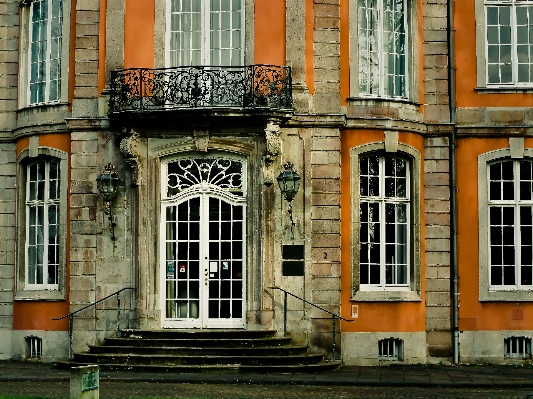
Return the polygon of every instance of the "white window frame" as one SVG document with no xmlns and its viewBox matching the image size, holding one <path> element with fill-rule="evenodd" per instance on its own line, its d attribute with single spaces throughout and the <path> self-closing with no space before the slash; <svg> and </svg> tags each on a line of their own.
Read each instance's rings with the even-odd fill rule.
<svg viewBox="0 0 533 399">
<path fill-rule="evenodd" d="M 358 55 L 356 63 L 358 72 L 357 89 L 359 97 L 366 98 L 383 98 L 400 99 L 404 100 L 409 98 L 409 78 L 410 72 L 409 63 L 410 49 L 408 14 L 408 7 L 407 0 L 401 0 L 403 5 L 403 22 L 404 28 L 403 35 L 405 39 L 403 56 L 404 60 L 403 66 L 405 74 L 401 75 L 390 74 L 386 75 L 385 62 L 387 55 L 384 42 L 384 7 L 383 2 L 387 0 L 355 0 L 357 11 L 357 35 Z M 378 24 L 377 30 L 377 61 L 379 72 L 366 74 L 361 69 L 361 59 L 362 47 L 365 41 L 365 36 L 361 35 L 362 30 L 368 30 L 363 28 L 359 25 L 362 18 L 361 12 L 366 11 L 366 17 L 370 13 L 367 2 L 372 1 L 377 2 Z M 378 75 L 379 83 L 378 93 L 362 92 L 362 79 Z M 396 76 L 403 76 L 404 80 L 404 91 L 399 95 L 395 95 L 394 91 Z M 392 88 L 385 92 L 385 80 L 389 76 L 393 76 Z M 368 84 L 370 88 L 370 78 Z M 352 85 L 356 82 L 351 81 Z"/>
<path fill-rule="evenodd" d="M 37 142 L 31 137 L 30 142 L 30 148 L 22 151 L 18 157 L 18 178 L 21 183 L 17 193 L 18 212 L 17 217 L 17 236 L 18 248 L 17 255 L 17 271 L 15 300 L 61 301 L 66 299 L 66 267 L 67 248 L 66 243 L 68 227 L 65 218 L 67 208 L 68 172 L 69 158 L 67 153 L 53 148 L 33 146 Z M 59 250 L 57 269 L 57 282 L 53 285 L 43 280 L 43 284 L 29 284 L 28 274 L 27 250 L 28 246 L 29 214 L 27 206 L 27 201 L 29 190 L 29 166 L 35 162 L 49 159 L 55 159 L 59 162 L 60 178 L 58 183 L 59 197 L 57 204 L 59 212 L 58 225 L 57 243 Z"/>
<path fill-rule="evenodd" d="M 518 219 L 520 216 L 520 208 L 529 207 L 533 212 L 533 199 L 529 200 L 521 200 L 519 196 L 520 194 L 520 162 L 529 162 L 533 168 L 533 160 L 525 159 L 501 159 L 489 164 L 487 176 L 489 193 L 488 200 L 488 219 L 487 224 L 489 228 L 489 245 L 488 249 L 489 255 L 489 278 L 491 290 L 533 290 L 533 282 L 528 285 L 523 285 L 521 276 L 522 264 L 521 257 L 522 253 L 521 230 L 522 225 Z M 506 246 L 504 242 L 505 231 L 501 232 L 502 243 L 496 246 L 492 240 L 492 229 L 500 227 L 504 230 L 506 227 L 513 230 L 514 242 L 513 247 L 514 257 L 514 284 L 504 284 L 504 273 L 502 270 L 502 284 L 494 284 L 492 280 L 492 268 L 503 267 L 511 267 L 510 265 L 505 266 L 503 258 L 500 265 L 493 264 L 492 251 L 492 247 L 501 247 L 502 254 L 502 258 L 504 257 L 503 251 Z M 490 194 L 492 188 L 498 183 L 502 192 L 507 192 L 505 185 L 508 181 L 500 180 L 491 180 L 490 171 L 492 166 L 501 164 L 504 162 L 511 162 L 513 171 L 513 199 L 504 199 L 492 200 Z M 513 223 L 506 225 L 502 219 L 502 224 L 492 226 L 491 221 L 491 217 L 490 213 L 492 208 L 513 208 Z"/>
<path fill-rule="evenodd" d="M 529 289 L 513 289 L 507 288 L 503 289 L 499 289 L 490 285 L 490 260 L 489 256 L 490 246 L 489 201 L 489 164 L 499 161 L 508 160 L 533 159 L 533 149 L 524 148 L 523 139 L 509 139 L 521 142 L 517 144 L 509 144 L 515 149 L 507 148 L 501 149 L 481 154 L 478 157 L 478 203 L 479 237 L 478 247 L 479 265 L 479 301 L 493 301 L 526 302 L 533 301 L 533 290 Z"/>
<path fill-rule="evenodd" d="M 172 58 L 171 53 L 176 50 L 171 49 L 172 25 L 172 21 L 173 15 L 179 15 L 179 12 L 173 12 L 173 5 L 176 1 L 182 3 L 187 1 L 200 3 L 201 8 L 200 12 L 201 16 L 201 24 L 200 29 L 201 31 L 200 46 L 197 50 L 201 50 L 200 65 L 239 66 L 244 65 L 245 31 L 245 0 L 229 0 L 233 7 L 236 3 L 240 3 L 240 28 L 235 30 L 240 30 L 240 39 L 238 47 L 233 47 L 233 38 L 231 38 L 232 48 L 239 49 L 239 59 L 234 61 L 230 58 L 230 65 L 223 65 L 211 59 L 211 20 L 212 14 L 216 14 L 218 10 L 211 10 L 211 2 L 200 0 L 174 0 L 165 2 L 167 6 L 166 19 L 166 37 L 165 35 L 166 61 L 166 68 L 180 66 L 200 66 L 197 64 L 193 64 L 192 61 L 187 65 L 180 61 L 178 55 L 178 62 L 182 65 L 172 65 Z"/>
<path fill-rule="evenodd" d="M 421 153 L 413 147 L 400 142 L 393 148 L 389 148 L 384 142 L 373 142 L 350 148 L 351 200 L 351 236 L 352 248 L 351 252 L 352 288 L 352 300 L 359 302 L 369 301 L 374 302 L 380 301 L 395 302 L 404 301 L 417 302 L 421 301 L 421 252 L 420 248 L 421 236 L 420 225 L 421 211 L 420 198 L 421 176 Z M 359 157 L 378 152 L 385 153 L 394 153 L 399 157 L 410 159 L 410 174 L 409 189 L 411 194 L 410 199 L 410 221 L 408 226 L 410 237 L 408 241 L 409 251 L 408 263 L 409 273 L 408 283 L 406 287 L 391 286 L 380 287 L 380 289 L 367 289 L 360 284 L 360 209 L 360 180 Z"/>
<path fill-rule="evenodd" d="M 363 204 L 366 204 L 370 213 L 370 204 L 377 204 L 379 221 L 375 225 L 379 226 L 379 247 L 380 251 L 379 256 L 379 274 L 380 280 L 379 284 L 366 283 L 360 282 L 361 290 L 410 290 L 409 284 L 410 278 L 410 234 L 411 226 L 410 215 L 411 211 L 410 168 L 410 160 L 396 154 L 378 153 L 369 153 L 359 157 L 359 161 L 375 156 L 378 160 L 378 177 L 379 194 L 364 196 L 360 193 L 360 208 L 362 213 Z M 386 233 L 390 224 L 386 219 L 386 208 L 391 205 L 395 206 L 404 205 L 406 210 L 405 215 L 405 223 L 400 224 L 406 226 L 405 242 L 406 252 L 405 256 L 406 264 L 398 264 L 396 256 L 391 264 L 387 264 L 386 259 L 386 249 L 392 245 L 385 240 L 390 239 Z M 392 158 L 396 160 L 400 160 L 405 163 L 405 196 L 386 196 L 386 181 L 389 179 L 400 180 L 404 179 L 386 175 L 385 168 L 385 164 L 386 158 Z M 397 275 L 397 267 L 405 266 L 405 283 L 400 283 L 396 281 Z M 386 283 L 387 268 L 392 267 L 393 282 Z M 360 269 L 364 268 L 371 268 L 370 254 L 367 251 L 368 263 L 364 265 L 360 262 Z M 399 223 L 394 223 L 394 237 L 396 242 Z M 363 241 L 371 240 L 369 238 L 360 236 L 360 245 L 363 246 Z M 363 175 L 360 169 L 360 188 Z M 370 180 L 374 175 L 364 175 Z M 369 280 L 371 272 L 367 271 Z M 367 214 L 365 219 L 369 219 L 369 214 Z M 371 247 L 372 243 L 368 241 L 368 245 Z M 395 191 L 399 187 L 395 184 Z M 360 221 L 361 227 L 364 223 Z M 368 227 L 372 224 L 368 222 Z"/>
<path fill-rule="evenodd" d="M 161 289 L 160 295 L 161 311 L 163 316 L 161 320 L 162 328 L 246 328 L 246 312 L 248 300 L 246 294 L 248 247 L 247 219 L 248 215 L 248 165 L 245 157 L 241 155 L 213 152 L 206 156 L 191 154 L 172 155 L 161 160 L 160 203 L 160 237 L 166 238 L 160 245 L 159 254 L 161 261 L 161 270 L 165 270 L 167 257 L 166 246 L 163 242 L 167 242 L 166 229 L 167 222 L 166 207 L 177 205 L 198 196 L 203 203 L 200 208 L 202 214 L 201 221 L 209 223 L 209 216 L 208 199 L 212 198 L 224 201 L 232 205 L 242 206 L 243 212 L 243 222 L 242 243 L 244 247 L 242 262 L 242 281 L 243 287 L 242 306 L 242 317 L 233 319 L 217 318 L 208 318 L 208 292 L 204 286 L 200 284 L 199 303 L 203 310 L 197 318 L 166 318 L 166 311 L 167 298 L 165 289 Z M 181 161 L 194 160 L 195 165 L 200 165 L 195 161 L 203 159 L 235 161 L 241 163 L 240 177 L 240 187 L 232 186 L 232 182 L 238 181 L 224 179 L 225 173 L 211 173 L 211 168 L 199 168 L 203 171 L 202 178 L 193 172 L 174 180 L 176 186 L 170 186 L 169 181 L 172 175 L 169 171 L 169 164 Z M 208 259 L 207 252 L 204 246 L 200 251 L 200 277 L 208 270 L 207 266 L 203 261 Z M 160 287 L 166 287 L 167 277 L 166 273 L 160 272 Z M 209 242 L 208 231 L 200 231 L 200 242 Z M 203 181 L 207 169 L 210 181 Z M 205 165 L 214 165 L 210 161 Z"/>
<path fill-rule="evenodd" d="M 477 55 L 478 63 L 477 70 L 478 74 L 477 83 L 478 88 L 509 90 L 532 89 L 533 87 L 533 53 L 530 53 L 530 58 L 529 62 L 530 68 L 530 78 L 531 82 L 518 82 L 518 66 L 517 43 L 517 32 L 516 9 L 522 7 L 533 6 L 533 0 L 476 0 L 476 16 L 477 22 L 476 26 L 477 44 Z M 488 36 L 488 7 L 510 7 L 511 11 L 510 21 L 511 31 L 511 58 L 512 78 L 511 82 L 505 83 L 489 83 L 489 60 L 488 53 L 489 49 Z M 533 11 L 531 11 L 530 19 L 533 19 Z"/>
<path fill-rule="evenodd" d="M 32 162 L 27 165 L 26 198 L 26 229 L 25 252 L 25 263 L 26 267 L 25 276 L 25 285 L 28 290 L 54 290 L 58 288 L 59 274 L 59 231 L 61 188 L 60 161 L 56 159 L 43 158 Z M 42 231 L 42 236 L 39 241 L 36 227 L 33 241 L 30 233 L 33 226 L 30 216 L 33 208 L 36 212 L 37 208 L 42 208 L 43 215 L 41 227 Z M 55 190 L 57 194 L 57 198 L 50 198 L 51 182 L 50 171 L 52 162 L 57 164 L 59 179 L 55 179 Z M 32 181 L 31 172 L 32 167 L 40 164 L 44 166 L 44 170 L 43 179 Z M 55 237 L 50 237 L 50 228 L 52 225 L 50 222 L 49 214 L 51 206 L 57 209 L 56 217 L 55 232 Z M 49 245 L 57 246 L 57 258 L 54 264 L 50 264 L 49 253 Z M 30 264 L 30 251 L 33 247 L 35 251 L 35 257 L 39 258 L 39 253 L 42 260 L 42 265 L 38 262 L 34 264 Z M 31 198 L 33 192 L 36 194 L 39 190 L 38 186 L 41 182 L 43 186 L 43 199 Z M 50 266 L 55 267 L 54 282 L 48 282 L 48 271 Z M 42 283 L 38 283 L 39 270 L 37 266 L 41 266 L 41 275 Z M 32 265 L 35 269 L 33 273 L 29 272 Z M 34 275 L 31 279 L 30 273 Z M 54 240 L 52 245 L 50 240 Z M 32 182 L 34 185 L 32 190 Z"/>
<path fill-rule="evenodd" d="M 29 105 L 36 105 L 50 103 L 58 103 L 61 97 L 61 80 L 62 82 L 61 70 L 62 56 L 63 4 L 63 0 L 33 0 L 30 5 L 29 18 L 29 35 L 28 58 L 28 88 L 27 97 Z M 46 2 L 47 4 L 47 12 L 46 19 L 41 19 L 41 24 L 45 24 L 45 38 L 41 41 L 46 48 L 43 59 L 39 59 L 38 62 L 44 63 L 45 69 L 43 79 L 33 82 L 32 79 L 34 64 L 32 61 L 33 55 L 34 31 L 35 33 L 34 25 L 37 22 L 33 20 L 34 9 Z M 58 79 L 51 79 L 51 64 L 54 59 L 52 53 L 52 42 L 55 38 L 59 40 L 59 49 L 58 47 L 59 58 L 55 58 L 58 62 Z M 32 101 L 32 85 L 41 86 L 43 91 L 36 101 Z M 57 90 L 55 98 L 51 98 L 51 85 L 57 80 Z M 59 16 L 53 16 L 53 2 L 59 2 Z M 52 37 L 52 32 L 55 30 L 60 33 L 58 37 Z M 58 26 L 53 26 L 53 21 L 58 22 Z"/>
</svg>

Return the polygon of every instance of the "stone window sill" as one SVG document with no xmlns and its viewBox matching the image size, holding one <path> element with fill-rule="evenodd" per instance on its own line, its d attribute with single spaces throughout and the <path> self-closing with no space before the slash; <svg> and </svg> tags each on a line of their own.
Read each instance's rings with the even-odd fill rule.
<svg viewBox="0 0 533 399">
<path fill-rule="evenodd" d="M 419 302 L 422 300 L 418 292 L 410 291 L 357 291 L 355 295 L 351 300 L 358 302 Z"/>
<path fill-rule="evenodd" d="M 62 301 L 66 299 L 66 297 L 64 293 L 58 290 L 20 290 L 16 291 L 14 300 L 19 301 Z"/>
</svg>

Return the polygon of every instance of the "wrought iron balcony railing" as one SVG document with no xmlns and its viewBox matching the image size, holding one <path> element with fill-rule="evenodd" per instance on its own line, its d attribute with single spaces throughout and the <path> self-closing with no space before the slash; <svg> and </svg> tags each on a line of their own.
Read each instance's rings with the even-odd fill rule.
<svg viewBox="0 0 533 399">
<path fill-rule="evenodd" d="M 259 65 L 222 67 L 214 66 L 196 66 L 155 69 L 136 68 L 113 71 L 111 79 L 110 113 L 117 113 L 131 111 L 151 111 L 171 109 L 210 108 L 263 108 L 269 110 L 291 110 L 292 104 L 291 69 L 285 66 Z"/>
</svg>

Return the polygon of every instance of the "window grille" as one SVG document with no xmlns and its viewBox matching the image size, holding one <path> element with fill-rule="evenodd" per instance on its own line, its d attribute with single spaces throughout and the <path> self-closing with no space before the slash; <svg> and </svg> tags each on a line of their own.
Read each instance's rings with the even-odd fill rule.
<svg viewBox="0 0 533 399">
<path fill-rule="evenodd" d="M 43 159 L 27 165 L 26 220 L 26 284 L 33 289 L 57 289 L 59 278 L 58 270 L 59 266 L 59 226 L 60 216 L 59 212 L 60 192 L 60 164 L 58 159 Z"/>
<path fill-rule="evenodd" d="M 374 154 L 360 157 L 360 283 L 364 290 L 386 289 L 405 290 L 409 289 L 410 229 L 410 162 L 406 159 L 386 154 Z"/>
<path fill-rule="evenodd" d="M 42 339 L 38 337 L 34 336 L 29 336 L 25 337 L 27 344 L 27 357 L 30 358 L 41 358 L 42 354 Z"/>
<path fill-rule="evenodd" d="M 532 239 L 533 217 L 533 197 L 531 188 L 533 184 L 533 161 L 526 159 L 520 160 L 505 160 L 492 163 L 489 167 L 489 234 L 489 248 L 490 282 L 491 287 L 497 289 L 530 289 L 533 285 L 533 248 Z"/>
<path fill-rule="evenodd" d="M 403 361 L 403 342 L 401 339 L 391 338 L 387 338 L 382 340 L 378 341 L 378 347 L 379 353 L 378 358 L 381 360 L 386 360 Z"/>
<path fill-rule="evenodd" d="M 531 46 L 533 42 L 533 0 L 508 0 L 504 1 L 492 0 L 485 0 L 486 30 L 487 84 L 492 85 L 502 85 L 531 86 L 533 82 L 533 52 Z"/>
<path fill-rule="evenodd" d="M 504 358 L 511 358 L 526 359 L 531 358 L 531 338 L 523 337 L 510 337 L 505 339 L 504 342 L 505 353 Z"/>
<path fill-rule="evenodd" d="M 34 0 L 31 4 L 31 21 L 29 55 L 30 62 L 29 91 L 29 103 L 34 104 L 45 103 L 59 100 L 60 94 L 61 55 L 62 41 L 62 1 L 58 0 Z"/>
<path fill-rule="evenodd" d="M 406 5 L 406 0 L 358 0 L 359 80 L 359 89 L 362 96 L 407 98 L 407 65 L 408 51 Z"/>
</svg>

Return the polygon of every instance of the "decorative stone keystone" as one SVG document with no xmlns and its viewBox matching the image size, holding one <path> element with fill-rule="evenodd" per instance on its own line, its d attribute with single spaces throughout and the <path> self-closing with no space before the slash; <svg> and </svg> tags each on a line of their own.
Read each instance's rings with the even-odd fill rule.
<svg viewBox="0 0 533 399">
<path fill-rule="evenodd" d="M 70 399 L 99 399 L 99 367 L 96 365 L 90 365 L 71 368 L 70 386 Z"/>
</svg>

